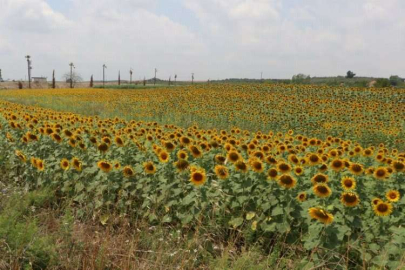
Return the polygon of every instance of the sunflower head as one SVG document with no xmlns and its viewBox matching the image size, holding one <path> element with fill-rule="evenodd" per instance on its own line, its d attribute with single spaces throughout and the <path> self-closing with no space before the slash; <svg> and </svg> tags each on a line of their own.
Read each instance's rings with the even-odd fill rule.
<svg viewBox="0 0 405 270">
<path fill-rule="evenodd" d="M 373 207 L 377 205 L 382 202 L 384 201 L 379 198 L 373 198 L 371 202 Z"/>
<path fill-rule="evenodd" d="M 214 170 L 216 175 L 217 175 L 217 177 L 223 180 L 227 179 L 229 176 L 229 171 L 227 167 L 223 165 L 216 165 Z"/>
<path fill-rule="evenodd" d="M 187 160 L 188 159 L 188 155 L 186 151 L 185 150 L 181 150 L 177 152 L 177 156 L 179 160 L 180 159 Z"/>
<path fill-rule="evenodd" d="M 149 162 L 145 162 L 143 165 L 145 173 L 150 174 L 154 174 L 156 172 L 156 168 L 153 162 L 151 161 L 147 161 Z"/>
<path fill-rule="evenodd" d="M 272 168 L 267 171 L 267 176 L 269 180 L 273 180 L 277 179 L 278 173 L 278 171 L 274 168 Z"/>
<path fill-rule="evenodd" d="M 248 170 L 248 165 L 242 160 L 240 160 L 235 163 L 235 168 L 239 171 L 246 173 Z"/>
<path fill-rule="evenodd" d="M 160 151 L 159 156 L 158 154 L 159 161 L 163 163 L 167 163 L 169 161 L 170 157 L 168 153 L 169 152 L 164 151 L 166 150 L 161 150 L 163 151 Z"/>
<path fill-rule="evenodd" d="M 294 171 L 295 175 L 299 176 L 303 174 L 304 173 L 304 169 L 300 166 L 298 166 L 294 168 Z"/>
<path fill-rule="evenodd" d="M 337 172 L 343 170 L 345 167 L 345 162 L 343 160 L 339 159 L 334 159 L 330 164 L 330 166 L 333 170 Z"/>
<path fill-rule="evenodd" d="M 393 169 L 397 172 L 401 172 L 405 171 L 405 163 L 400 161 L 394 161 L 391 166 L 392 166 Z"/>
<path fill-rule="evenodd" d="M 345 190 L 351 190 L 355 189 L 356 185 L 356 182 L 354 178 L 350 177 L 344 177 L 341 181 L 342 188 Z"/>
<path fill-rule="evenodd" d="M 189 148 L 189 149 L 191 153 L 194 158 L 200 158 L 203 154 L 203 153 L 198 146 L 194 145 L 191 145 Z"/>
<path fill-rule="evenodd" d="M 70 164 L 68 160 L 65 158 L 63 158 L 60 163 L 60 167 L 64 170 L 65 170 L 65 171 L 69 169 Z"/>
<path fill-rule="evenodd" d="M 80 172 L 82 169 L 82 163 L 78 158 L 74 157 L 71 162 L 73 166 L 76 170 Z"/>
<path fill-rule="evenodd" d="M 287 173 L 291 171 L 291 166 L 288 164 L 284 162 L 281 162 L 277 164 L 277 169 L 282 173 Z"/>
<path fill-rule="evenodd" d="M 389 174 L 388 170 L 386 170 L 388 169 L 384 167 L 380 167 L 376 169 L 373 174 L 376 179 L 382 180 L 386 180 L 388 178 Z"/>
<path fill-rule="evenodd" d="M 27 161 L 26 156 L 23 154 L 24 153 L 18 150 L 17 151 L 16 149 L 15 154 L 21 161 L 25 163 Z"/>
<path fill-rule="evenodd" d="M 309 209 L 309 214 L 312 219 L 316 219 L 322 223 L 324 224 L 328 224 L 332 223 L 334 218 L 332 214 L 328 212 L 327 211 L 317 207 L 314 207 Z"/>
<path fill-rule="evenodd" d="M 350 172 L 356 175 L 361 175 L 363 173 L 364 169 L 362 165 L 357 163 L 351 163 L 349 167 Z"/>
<path fill-rule="evenodd" d="M 220 154 L 215 155 L 215 159 L 214 157 L 216 163 L 219 164 L 224 164 L 226 160 L 226 157 Z"/>
<path fill-rule="evenodd" d="M 329 187 L 329 186 L 323 183 L 322 183 L 315 185 L 313 188 L 314 193 L 318 196 L 318 197 L 323 198 L 329 197 L 332 193 L 332 191 Z"/>
<path fill-rule="evenodd" d="M 110 146 L 106 143 L 104 142 L 100 144 L 99 143 L 98 147 L 97 147 L 100 152 L 104 153 L 108 151 L 109 147 Z"/>
<path fill-rule="evenodd" d="M 206 181 L 206 174 L 204 169 L 200 168 L 199 168 L 190 173 L 192 174 L 190 176 L 190 181 L 196 186 L 198 186 L 203 185 Z"/>
<path fill-rule="evenodd" d="M 389 190 L 386 194 L 386 199 L 387 197 L 388 201 L 393 202 L 398 202 L 400 198 L 400 194 L 399 191 L 395 190 Z"/>
<path fill-rule="evenodd" d="M 104 160 L 97 162 L 97 165 L 102 171 L 106 173 L 110 172 L 113 168 L 113 165 L 109 162 Z"/>
<path fill-rule="evenodd" d="M 177 171 L 181 172 L 184 171 L 189 168 L 189 164 L 187 160 L 185 159 L 179 159 L 178 161 L 174 163 L 175 168 L 176 166 Z"/>
<path fill-rule="evenodd" d="M 306 192 L 301 192 L 297 195 L 297 199 L 299 202 L 303 202 L 306 201 L 307 197 L 307 196 Z"/>
<path fill-rule="evenodd" d="M 341 196 L 341 200 L 342 204 L 343 204 L 348 207 L 353 207 L 358 205 L 360 201 L 358 195 L 356 193 L 350 192 L 343 192 Z"/>
<path fill-rule="evenodd" d="M 290 189 L 295 187 L 297 182 L 295 178 L 288 174 L 284 174 L 278 177 L 278 184 L 283 187 L 287 189 Z"/>
<path fill-rule="evenodd" d="M 240 154 L 235 150 L 231 150 L 233 151 L 229 151 L 227 155 L 227 159 L 231 162 L 233 163 L 237 163 L 241 158 Z"/>
<path fill-rule="evenodd" d="M 315 165 L 321 162 L 321 158 L 316 154 L 312 153 L 314 154 L 310 154 L 308 157 L 308 160 L 310 165 Z"/>
<path fill-rule="evenodd" d="M 44 165 L 44 161 L 40 159 L 37 159 L 36 166 L 39 171 L 44 171 L 45 167 Z"/>
<path fill-rule="evenodd" d="M 123 147 L 125 145 L 123 140 L 120 136 L 116 136 L 114 139 L 116 145 L 120 147 Z"/>
<path fill-rule="evenodd" d="M 319 173 L 314 176 L 313 176 L 311 180 L 312 184 L 317 185 L 315 184 L 323 183 L 327 183 L 329 179 L 327 175 L 320 173 Z"/>
<path fill-rule="evenodd" d="M 128 165 L 129 166 L 125 166 L 123 169 L 123 171 L 124 177 L 129 178 L 135 175 L 135 172 L 132 167 Z"/>
<path fill-rule="evenodd" d="M 387 216 L 391 214 L 393 209 L 392 204 L 388 202 L 379 202 L 378 204 L 374 205 L 373 209 L 376 215 L 379 216 Z"/>
<path fill-rule="evenodd" d="M 255 158 L 256 159 L 253 159 L 250 163 L 250 165 L 253 171 L 260 173 L 263 172 L 264 168 L 263 164 L 260 160 Z"/>
</svg>

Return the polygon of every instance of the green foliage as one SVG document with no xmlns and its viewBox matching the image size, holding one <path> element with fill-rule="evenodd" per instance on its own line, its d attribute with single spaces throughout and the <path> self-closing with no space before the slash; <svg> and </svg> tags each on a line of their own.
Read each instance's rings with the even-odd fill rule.
<svg viewBox="0 0 405 270">
<path fill-rule="evenodd" d="M 383 88 L 390 87 L 391 85 L 391 84 L 390 80 L 389 80 L 385 78 L 378 78 L 374 86 L 378 88 Z"/>
<path fill-rule="evenodd" d="M 391 75 L 389 79 L 391 86 L 400 86 L 404 85 L 404 80 L 398 76 L 396 75 Z"/>
<path fill-rule="evenodd" d="M 6 258 L 4 253 L 8 253 L 7 257 L 12 260 L 7 263 L 18 262 L 23 268 L 30 266 L 34 269 L 44 269 L 51 265 L 55 262 L 55 253 L 52 239 L 41 235 L 37 222 L 34 216 L 35 209 L 42 207 L 49 203 L 53 200 L 53 194 L 46 190 L 41 191 L 34 191 L 22 196 L 20 195 L 14 195 L 9 199 L 4 202 L 0 212 L 0 257 Z"/>
<path fill-rule="evenodd" d="M 301 74 L 294 75 L 292 78 L 292 82 L 296 84 L 309 84 L 311 80 L 310 76 L 308 75 L 307 75 L 300 73 Z"/>
<path fill-rule="evenodd" d="M 355 77 L 357 75 L 355 73 L 349 70 L 347 73 L 346 78 L 349 78 L 350 79 Z"/>
</svg>

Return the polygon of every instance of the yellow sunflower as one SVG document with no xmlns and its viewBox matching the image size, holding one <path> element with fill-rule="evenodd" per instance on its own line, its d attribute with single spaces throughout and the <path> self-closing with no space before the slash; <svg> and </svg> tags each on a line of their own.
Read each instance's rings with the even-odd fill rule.
<svg viewBox="0 0 405 270">
<path fill-rule="evenodd" d="M 400 194 L 399 191 L 395 190 L 389 190 L 386 194 L 386 199 L 387 197 L 388 201 L 393 202 L 398 202 L 400 198 Z"/>
<path fill-rule="evenodd" d="M 176 168 L 178 172 L 180 172 L 184 171 L 189 168 L 189 164 L 187 160 L 183 159 L 179 159 L 178 161 L 174 163 L 174 165 Z"/>
<path fill-rule="evenodd" d="M 343 192 L 340 199 L 342 203 L 343 204 L 348 207 L 353 207 L 358 205 L 360 201 L 360 200 L 357 194 L 352 192 Z"/>
<path fill-rule="evenodd" d="M 76 170 L 80 172 L 82 169 L 82 163 L 78 158 L 74 157 L 71 162 L 71 163 Z"/>
<path fill-rule="evenodd" d="M 335 159 L 330 163 L 330 167 L 335 171 L 338 172 L 344 169 L 345 167 L 345 162 L 343 160 L 339 159 Z"/>
<path fill-rule="evenodd" d="M 388 170 L 384 167 L 380 167 L 376 169 L 373 174 L 375 178 L 379 179 L 380 180 L 386 180 L 388 178 L 389 174 Z"/>
<path fill-rule="evenodd" d="M 259 159 L 255 159 L 250 162 L 250 167 L 251 165 L 252 170 L 258 173 L 259 173 L 263 172 L 264 168 L 263 164 Z"/>
<path fill-rule="evenodd" d="M 168 153 L 169 152 L 167 152 L 164 150 L 163 150 L 159 153 L 158 157 L 160 162 L 165 163 L 167 163 L 169 161 L 170 157 Z"/>
<path fill-rule="evenodd" d="M 283 187 L 289 189 L 293 188 L 295 187 L 297 182 L 295 178 L 288 174 L 284 174 L 278 177 L 278 184 Z"/>
<path fill-rule="evenodd" d="M 317 185 L 315 184 L 323 183 L 327 183 L 329 179 L 330 178 L 326 175 L 321 173 L 319 173 L 314 176 L 313 176 L 311 180 L 312 184 Z"/>
<path fill-rule="evenodd" d="M 309 215 L 310 215 L 312 219 L 316 219 L 322 223 L 327 224 L 328 224 L 332 223 L 334 218 L 332 214 L 320 208 L 314 207 L 309 209 Z"/>
<path fill-rule="evenodd" d="M 135 172 L 132 167 L 128 165 L 129 166 L 125 166 L 123 169 L 123 171 L 124 177 L 129 178 L 135 175 Z"/>
<path fill-rule="evenodd" d="M 353 174 L 357 175 L 361 175 L 363 173 L 364 169 L 362 165 L 360 164 L 355 163 L 351 163 L 349 167 L 349 171 Z"/>
<path fill-rule="evenodd" d="M 274 168 L 272 168 L 267 171 L 267 176 L 269 180 L 274 180 L 276 179 L 278 175 L 278 171 Z"/>
<path fill-rule="evenodd" d="M 181 150 L 177 152 L 177 156 L 179 160 L 186 160 L 188 159 L 188 155 L 186 151 L 182 150 Z"/>
<path fill-rule="evenodd" d="M 103 172 L 108 173 L 113 169 L 113 167 L 111 163 L 107 161 L 103 160 L 97 163 L 97 165 Z"/>
<path fill-rule="evenodd" d="M 229 172 L 227 167 L 223 165 L 216 165 L 214 170 L 216 175 L 221 179 L 225 180 L 226 179 L 229 177 Z"/>
<path fill-rule="evenodd" d="M 153 162 L 151 161 L 147 161 L 149 162 L 145 162 L 143 165 L 145 173 L 150 174 L 154 174 L 156 172 L 156 168 Z"/>
<path fill-rule="evenodd" d="M 332 191 L 329 187 L 328 185 L 321 183 L 316 185 L 313 188 L 314 193 L 315 193 L 318 197 L 323 198 L 329 197 L 332 193 Z"/>
<path fill-rule="evenodd" d="M 235 163 L 235 167 L 237 170 L 242 172 L 245 173 L 248 171 L 248 165 L 242 160 L 240 160 Z"/>
<path fill-rule="evenodd" d="M 379 216 L 387 216 L 391 214 L 392 212 L 392 208 L 393 208 L 391 203 L 387 202 L 379 202 L 378 204 L 373 207 L 373 209 L 376 215 Z"/>
<path fill-rule="evenodd" d="M 354 178 L 350 177 L 345 177 L 341 180 L 341 184 L 343 188 L 343 189 L 347 190 L 351 190 L 355 189 L 356 185 L 356 182 Z"/>
<path fill-rule="evenodd" d="M 199 186 L 204 184 L 206 181 L 206 174 L 204 169 L 200 168 L 199 168 L 193 172 L 191 172 L 190 179 L 190 180 L 195 186 Z"/>
<path fill-rule="evenodd" d="M 306 202 L 307 196 L 306 192 L 300 192 L 297 197 L 297 200 L 300 202 L 304 202 L 305 200 Z"/>
<path fill-rule="evenodd" d="M 69 161 L 65 158 L 63 158 L 60 163 L 60 167 L 64 170 L 67 171 L 69 169 L 70 165 Z"/>
</svg>

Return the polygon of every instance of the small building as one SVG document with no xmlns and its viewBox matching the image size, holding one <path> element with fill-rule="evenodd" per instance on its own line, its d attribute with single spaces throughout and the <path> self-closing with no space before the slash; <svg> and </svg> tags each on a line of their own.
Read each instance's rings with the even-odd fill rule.
<svg viewBox="0 0 405 270">
<path fill-rule="evenodd" d="M 33 82 L 44 83 L 48 82 L 47 81 L 47 77 L 32 77 Z"/>
</svg>

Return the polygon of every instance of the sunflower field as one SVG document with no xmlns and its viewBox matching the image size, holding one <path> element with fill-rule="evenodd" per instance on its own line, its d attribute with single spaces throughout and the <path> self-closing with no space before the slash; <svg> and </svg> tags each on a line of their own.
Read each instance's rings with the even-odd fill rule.
<svg viewBox="0 0 405 270">
<path fill-rule="evenodd" d="M 253 84 L 249 85 L 202 85 L 164 89 L 126 90 L 81 89 L 65 90 L 9 90 L 0 92 L 0 165 L 6 169 L 4 176 L 29 190 L 50 187 L 60 199 L 72 198 L 79 218 L 94 217 L 104 224 L 115 214 L 124 215 L 134 219 L 146 219 L 149 223 L 182 228 L 202 228 L 209 231 L 214 227 L 224 235 L 240 233 L 243 244 L 256 243 L 265 252 L 271 252 L 275 242 L 282 242 L 286 250 L 291 247 L 308 255 L 299 263 L 303 269 L 318 266 L 333 268 L 344 263 L 345 267 L 355 269 L 372 267 L 397 269 L 405 266 L 405 195 L 405 91 L 398 89 L 367 89 L 318 86 Z M 214 249 L 208 240 L 206 250 Z"/>
</svg>

